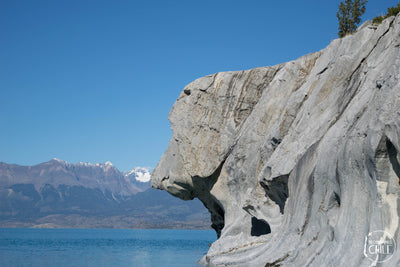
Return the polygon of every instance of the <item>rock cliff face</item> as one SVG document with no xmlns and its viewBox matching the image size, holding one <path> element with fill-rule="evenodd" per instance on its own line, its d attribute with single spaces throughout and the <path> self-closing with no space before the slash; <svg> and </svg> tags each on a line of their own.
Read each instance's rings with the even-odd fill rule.
<svg viewBox="0 0 400 267">
<path fill-rule="evenodd" d="M 400 204 L 400 16 L 387 19 L 377 27 L 367 22 L 353 35 L 334 41 L 322 51 L 304 56 L 294 61 L 271 67 L 265 67 L 244 71 L 219 73 L 201 78 L 186 86 L 169 114 L 173 134 L 169 146 L 152 175 L 152 186 L 186 200 L 199 198 L 210 211 L 213 225 L 219 237 L 202 260 L 203 264 L 218 266 L 232 265 L 257 266 L 400 266 L 400 249 L 391 250 L 392 258 L 383 255 L 375 262 L 364 251 L 368 234 L 376 230 L 382 230 L 400 244 L 399 220 Z"/>
</svg>

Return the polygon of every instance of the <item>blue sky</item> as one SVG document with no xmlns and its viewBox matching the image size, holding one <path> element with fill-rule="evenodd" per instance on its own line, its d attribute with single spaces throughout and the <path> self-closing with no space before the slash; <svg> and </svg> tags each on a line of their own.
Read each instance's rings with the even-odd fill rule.
<svg viewBox="0 0 400 267">
<path fill-rule="evenodd" d="M 128 170 L 136 166 L 154 167 L 167 147 L 171 133 L 168 117 L 169 110 L 185 85 L 195 79 L 215 72 L 248 69 L 256 67 L 273 65 L 295 59 L 305 54 L 323 49 L 337 36 L 337 19 L 335 15 L 340 1 L 333 0 L 275 1 L 260 0 L 238 1 L 233 0 L 195 1 L 186 0 L 176 1 L 148 1 L 34 0 L 0 0 L 0 161 L 25 165 L 33 165 L 56 158 L 75 163 L 80 161 L 93 163 L 110 161 L 121 170 Z M 369 0 L 364 20 L 384 13 L 387 7 L 396 5 L 398 1 Z"/>
</svg>

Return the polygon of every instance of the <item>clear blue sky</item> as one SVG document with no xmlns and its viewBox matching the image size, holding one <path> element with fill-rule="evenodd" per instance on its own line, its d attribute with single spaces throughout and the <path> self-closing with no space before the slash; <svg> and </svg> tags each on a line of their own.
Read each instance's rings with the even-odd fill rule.
<svg viewBox="0 0 400 267">
<path fill-rule="evenodd" d="M 239 70 L 276 64 L 295 59 L 305 54 L 323 49 L 337 36 L 337 20 L 335 15 L 340 0 L 269 1 L 265 0 L 236 1 L 232 0 L 197 1 L 185 0 L 155 1 L 47 0 L 0 0 L 0 161 L 31 166 L 55 157 L 74 163 L 81 161 L 91 163 L 110 161 L 122 171 L 138 166 L 154 167 L 167 147 L 171 133 L 168 117 L 169 110 L 185 85 L 199 77 L 221 71 Z M 369 0 L 364 20 L 384 13 L 387 7 L 396 5 L 398 1 Z"/>
</svg>

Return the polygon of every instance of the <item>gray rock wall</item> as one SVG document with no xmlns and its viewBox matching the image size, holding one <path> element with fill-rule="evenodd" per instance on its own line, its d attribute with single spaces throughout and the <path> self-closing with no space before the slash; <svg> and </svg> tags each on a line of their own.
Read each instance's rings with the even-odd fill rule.
<svg viewBox="0 0 400 267">
<path fill-rule="evenodd" d="M 364 252 L 367 234 L 380 229 L 399 243 L 400 173 L 400 16 L 387 19 L 378 27 L 365 23 L 354 35 L 335 40 L 322 51 L 304 56 L 294 61 L 271 67 L 265 67 L 244 71 L 219 73 L 201 78 L 186 86 L 169 114 L 173 134 L 169 146 L 152 175 L 152 186 L 186 200 L 199 198 L 210 211 L 213 226 L 219 237 L 201 262 L 213 266 L 400 266 L 400 250 L 396 249 L 391 257 L 383 255 L 375 262 Z"/>
</svg>

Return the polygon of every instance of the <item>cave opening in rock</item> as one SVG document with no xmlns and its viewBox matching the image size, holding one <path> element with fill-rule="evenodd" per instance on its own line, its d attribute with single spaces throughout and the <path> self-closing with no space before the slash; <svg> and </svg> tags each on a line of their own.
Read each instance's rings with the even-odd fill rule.
<svg viewBox="0 0 400 267">
<path fill-rule="evenodd" d="M 393 170 L 397 176 L 399 180 L 398 180 L 400 184 L 400 164 L 398 158 L 398 153 L 395 147 L 389 140 L 390 139 L 386 139 L 386 145 L 390 163 L 391 163 Z"/>
<path fill-rule="evenodd" d="M 339 194 L 336 192 L 334 192 L 334 202 L 335 202 L 338 204 L 336 205 L 340 207 L 341 203 L 341 199 Z"/>
<path fill-rule="evenodd" d="M 265 191 L 267 196 L 279 206 L 281 214 L 283 214 L 286 201 L 289 196 L 288 183 L 288 181 L 289 175 L 283 175 L 273 179 L 272 181 L 264 182 L 261 183 Z"/>
<path fill-rule="evenodd" d="M 266 221 L 261 219 L 257 219 L 256 217 L 252 217 L 251 222 L 252 227 L 251 228 L 251 236 L 259 236 L 269 234 L 271 233 L 271 230 L 270 226 Z"/>
</svg>

